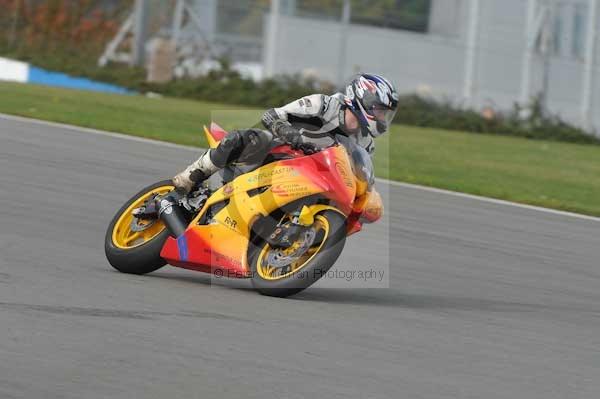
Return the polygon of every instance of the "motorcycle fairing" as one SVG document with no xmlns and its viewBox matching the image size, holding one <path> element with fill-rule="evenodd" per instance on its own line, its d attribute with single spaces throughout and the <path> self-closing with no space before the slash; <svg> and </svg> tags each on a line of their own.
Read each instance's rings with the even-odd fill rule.
<svg viewBox="0 0 600 399">
<path fill-rule="evenodd" d="M 356 184 L 346 150 L 341 145 L 328 148 L 313 155 L 281 160 L 261 167 L 251 172 L 239 176 L 213 193 L 197 216 L 190 224 L 184 235 L 178 238 L 168 238 L 160 254 L 169 263 L 176 266 L 233 277 L 246 277 L 249 273 L 247 256 L 251 226 L 259 217 L 268 215 L 285 205 L 304 197 L 320 194 L 331 200 L 344 215 L 349 215 L 353 209 L 352 205 L 356 196 Z M 199 224 L 210 207 L 225 201 L 226 205 L 214 215 L 208 224 Z"/>
</svg>

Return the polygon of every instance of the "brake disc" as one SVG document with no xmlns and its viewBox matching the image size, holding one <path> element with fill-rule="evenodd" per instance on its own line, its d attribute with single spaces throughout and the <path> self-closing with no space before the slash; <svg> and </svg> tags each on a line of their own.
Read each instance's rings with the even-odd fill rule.
<svg viewBox="0 0 600 399">
<path fill-rule="evenodd" d="M 286 253 L 289 249 L 273 249 L 268 252 L 267 259 L 268 265 L 278 268 L 283 268 L 288 266 L 305 254 L 306 252 L 312 245 L 315 240 L 316 232 L 314 229 L 308 229 L 303 234 L 302 241 L 299 246 L 290 253 Z"/>
</svg>

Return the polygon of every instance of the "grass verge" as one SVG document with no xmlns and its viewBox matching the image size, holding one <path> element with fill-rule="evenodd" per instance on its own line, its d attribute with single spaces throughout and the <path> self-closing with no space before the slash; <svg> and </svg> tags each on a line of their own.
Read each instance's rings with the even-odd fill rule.
<svg viewBox="0 0 600 399">
<path fill-rule="evenodd" d="M 393 126 L 391 133 L 377 140 L 376 169 L 379 177 L 436 187 L 523 203 L 600 216 L 600 146 L 528 140 L 514 137 L 497 136 L 400 126 Z M 260 120 L 261 110 L 220 104 L 167 98 L 153 99 L 137 96 L 121 96 L 0 82 L 0 112 L 118 132 L 188 145 L 205 146 L 201 127 L 213 119 L 226 128 L 253 126 Z"/>
</svg>

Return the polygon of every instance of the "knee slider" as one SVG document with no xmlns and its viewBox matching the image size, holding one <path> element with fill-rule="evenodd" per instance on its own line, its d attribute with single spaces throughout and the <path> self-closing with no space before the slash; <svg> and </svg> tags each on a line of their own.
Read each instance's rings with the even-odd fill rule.
<svg viewBox="0 0 600 399">
<path fill-rule="evenodd" d="M 220 141 L 219 147 L 221 147 L 224 149 L 230 150 L 242 144 L 242 134 L 238 131 L 233 131 L 229 133 Z"/>
<path fill-rule="evenodd" d="M 213 164 L 220 168 L 224 167 L 237 157 L 243 145 L 242 137 L 238 131 L 232 131 L 223 138 L 215 149 L 211 150 L 210 158 Z"/>
<path fill-rule="evenodd" d="M 266 131 L 255 129 L 250 129 L 243 132 L 244 144 L 244 148 L 241 155 L 240 161 L 247 162 L 254 162 L 262 160 L 268 151 L 272 139 L 272 135 Z"/>
<path fill-rule="evenodd" d="M 268 132 L 256 129 L 250 129 L 244 132 L 246 145 L 250 148 L 255 149 L 261 149 L 265 147 L 270 141 L 270 135 Z"/>
</svg>

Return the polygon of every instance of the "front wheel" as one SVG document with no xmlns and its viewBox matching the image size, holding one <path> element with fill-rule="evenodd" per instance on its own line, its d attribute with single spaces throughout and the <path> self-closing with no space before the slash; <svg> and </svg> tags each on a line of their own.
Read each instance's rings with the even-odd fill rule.
<svg viewBox="0 0 600 399">
<path fill-rule="evenodd" d="M 336 211 L 328 210 L 316 215 L 312 226 L 302 233 L 296 242 L 287 249 L 273 248 L 266 241 L 262 241 L 252 248 L 249 257 L 249 261 L 252 273 L 252 284 L 261 294 L 270 296 L 285 297 L 295 294 L 307 288 L 326 274 L 342 252 L 346 237 L 346 218 Z"/>
<path fill-rule="evenodd" d="M 134 217 L 131 211 L 144 205 L 145 202 L 157 195 L 165 195 L 174 189 L 173 183 L 169 180 L 164 180 L 149 186 L 143 189 L 126 202 L 116 214 L 108 227 L 105 238 L 105 252 L 107 259 L 112 266 L 120 272 L 134 274 L 145 274 L 155 271 L 167 263 L 160 257 L 160 253 L 169 233 L 164 224 L 161 220 L 144 221 Z"/>
</svg>

